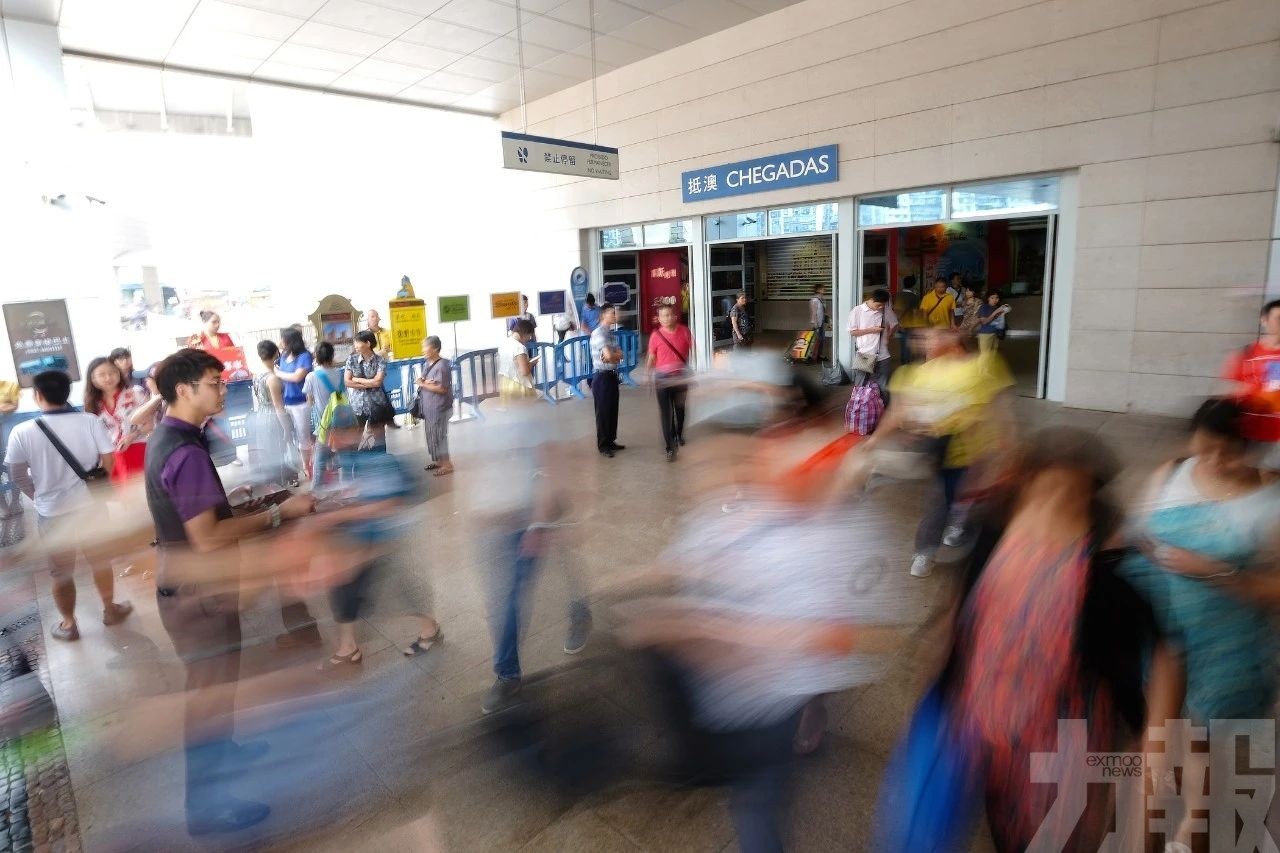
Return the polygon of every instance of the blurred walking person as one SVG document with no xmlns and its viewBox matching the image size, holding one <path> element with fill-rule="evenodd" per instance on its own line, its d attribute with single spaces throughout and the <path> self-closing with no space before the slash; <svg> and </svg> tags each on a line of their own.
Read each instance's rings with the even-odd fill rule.
<svg viewBox="0 0 1280 853">
<path fill-rule="evenodd" d="M 685 444 L 684 431 L 686 397 L 692 373 L 690 366 L 693 349 L 693 342 L 690 330 L 679 321 L 679 313 L 674 297 L 666 297 L 658 306 L 658 325 L 651 333 L 648 343 L 647 366 L 652 375 L 660 414 L 660 421 L 666 457 L 669 462 L 675 462 L 679 448 Z"/>
<path fill-rule="evenodd" d="M 528 621 L 529 605 L 535 583 L 552 556 L 559 552 L 568 561 L 573 553 L 560 542 L 562 530 L 572 522 L 573 498 L 570 475 L 573 468 L 554 421 L 558 408 L 542 407 L 530 396 L 510 398 L 510 422 L 483 424 L 477 439 L 482 447 L 476 471 L 467 470 L 470 482 L 467 494 L 471 504 L 482 568 L 489 595 L 489 616 L 494 640 L 493 667 L 496 680 L 481 702 L 481 712 L 487 715 L 508 707 L 520 692 L 524 673 L 520 658 L 520 643 Z M 569 626 L 562 650 L 567 654 L 577 654 L 585 647 L 593 622 L 583 587 L 571 565 L 565 563 L 563 578 L 568 588 Z"/>
<path fill-rule="evenodd" d="M 372 612 L 378 586 L 397 582 L 396 603 L 408 605 L 419 622 L 418 635 L 403 652 L 409 657 L 426 651 L 441 638 L 440 627 L 431 615 L 427 593 L 409 582 L 405 567 L 389 565 L 407 537 L 419 523 L 416 505 L 423 496 L 403 463 L 394 454 L 358 452 L 362 431 L 349 411 L 340 416 L 336 415 L 331 430 L 339 467 L 352 475 L 343 489 L 327 497 L 342 500 L 345 505 L 319 514 L 312 525 L 296 532 L 316 555 L 311 558 L 320 575 L 330 581 L 329 600 L 338 635 L 338 643 L 331 656 L 316 667 L 323 672 L 348 671 L 364 661 L 357 634 L 357 621 Z"/>
<path fill-rule="evenodd" d="M 159 563 L 156 571 L 157 603 L 161 620 L 187 670 L 184 736 L 186 763 L 186 815 L 189 834 L 196 835 L 236 831 L 263 821 L 271 810 L 264 804 L 239 800 L 230 794 L 229 781 L 253 750 L 233 742 L 234 684 L 239 676 L 240 642 L 238 541 L 279 527 L 282 521 L 311 513 L 314 504 L 309 496 L 295 496 L 262 512 L 235 517 L 201 431 L 206 421 L 223 411 L 226 394 L 222 361 L 195 349 L 183 349 L 162 361 L 156 369 L 156 384 L 169 409 L 150 441 L 146 462 L 146 495 L 159 542 Z"/>
<path fill-rule="evenodd" d="M 1149 608 L 1117 573 L 1103 546 L 1119 519 L 1100 494 L 1119 469 L 1116 459 L 1091 433 L 1057 427 L 1040 432 L 1018 453 L 1008 487 L 981 517 L 981 528 L 949 627 L 953 642 L 939 680 L 922 706 L 942 709 L 930 724 L 913 721 L 904 754 L 914 754 L 911 761 L 891 760 L 880 802 L 881 837 L 875 848 L 897 853 L 926 849 L 960 849 L 972 827 L 952 825 L 956 838 L 924 838 L 921 828 L 964 819 L 968 806 L 984 806 L 995 849 L 1001 853 L 1038 849 L 1094 853 L 1111 830 L 1114 810 L 1106 787 L 1087 784 L 1084 761 L 1055 762 L 1055 784 L 1032 784 L 1036 753 L 1079 754 L 1137 751 L 1143 724 L 1142 669 L 1154 629 Z M 1082 792 L 1082 799 L 1068 810 L 1061 807 L 1062 792 Z M 919 803 L 926 798 L 947 814 L 924 814 Z M 1123 840 L 1126 816 L 1115 816 Z"/>
<path fill-rule="evenodd" d="M 77 593 L 74 576 L 78 554 L 91 567 L 94 583 L 103 604 L 103 625 L 112 626 L 124 620 L 132 610 L 131 603 L 114 601 L 114 579 L 109 557 L 92 549 L 91 531 L 104 520 L 104 508 L 95 501 L 89 485 L 106 478 L 114 465 L 115 443 L 103 422 L 92 414 L 78 412 L 68 404 L 71 387 L 70 376 L 60 371 L 44 371 L 33 378 L 33 394 L 41 416 L 14 426 L 9 435 L 4 456 L 13 484 L 35 504 L 38 531 L 51 542 L 48 555 L 53 582 L 53 600 L 62 620 L 50 633 L 55 639 L 72 642 L 81 638 L 75 615 Z"/>
<path fill-rule="evenodd" d="M 1274 627 L 1275 597 L 1255 594 L 1255 584 L 1274 589 L 1275 568 L 1280 562 L 1280 483 L 1267 482 L 1250 453 L 1246 410 L 1234 400 L 1210 399 L 1193 415 L 1188 457 L 1163 466 L 1153 474 L 1130 528 L 1130 542 L 1137 547 L 1122 562 L 1121 572 L 1153 606 L 1163 641 L 1153 654 L 1150 670 L 1148 728 L 1169 730 L 1169 720 L 1190 720 L 1193 726 L 1209 726 L 1211 733 L 1231 720 L 1269 720 L 1279 693 L 1275 662 L 1280 647 Z M 1209 772 L 1207 755 L 1194 754 L 1183 744 L 1184 772 Z M 1167 841 L 1192 847 L 1192 824 L 1189 814 Z M 1215 779 L 1209 788 L 1221 796 L 1227 786 Z M 1211 838 L 1223 831 L 1210 827 Z M 1175 747 L 1166 741 L 1165 754 Z"/>
<path fill-rule="evenodd" d="M 416 381 L 420 398 L 420 414 L 425 424 L 426 445 L 432 461 L 425 468 L 434 471 L 436 476 L 444 476 L 454 472 L 448 445 L 448 429 L 454 406 L 451 362 L 441 356 L 442 341 L 435 335 L 426 337 L 423 344 L 424 367 L 422 376 Z"/>
<path fill-rule="evenodd" d="M 935 495 L 929 499 L 916 533 L 910 574 L 921 579 L 932 573 L 935 554 L 946 536 L 955 545 L 963 531 L 947 527 L 967 471 L 999 457 L 1016 436 L 1006 391 L 1014 384 L 1009 370 L 997 353 L 968 354 L 960 344 L 959 333 L 947 328 L 931 328 L 922 333 L 925 362 L 900 367 L 889 382 L 892 401 L 873 436 L 862 445 L 865 453 L 898 442 L 928 462 L 936 473 Z"/>
</svg>

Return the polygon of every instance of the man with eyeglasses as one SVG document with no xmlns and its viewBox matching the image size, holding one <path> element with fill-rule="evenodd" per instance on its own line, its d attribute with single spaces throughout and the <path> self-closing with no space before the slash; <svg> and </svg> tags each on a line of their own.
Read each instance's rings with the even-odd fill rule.
<svg viewBox="0 0 1280 853">
<path fill-rule="evenodd" d="M 236 831 L 260 822 L 271 812 L 267 805 L 234 799 L 226 788 L 236 766 L 254 757 L 252 748 L 237 745 L 233 740 L 234 685 L 239 675 L 240 626 L 239 611 L 240 560 L 236 547 L 239 540 L 279 527 L 283 520 L 304 517 L 315 508 L 311 496 L 296 496 L 258 513 L 234 516 L 225 490 L 201 433 L 202 424 L 224 409 L 227 387 L 221 376 L 224 364 L 212 355 L 196 349 L 183 349 L 165 359 L 156 367 L 155 382 L 169 409 L 149 441 L 145 470 L 146 499 L 155 525 L 159 551 L 156 579 L 158 611 L 187 672 L 185 726 L 187 825 L 191 835 Z"/>
</svg>

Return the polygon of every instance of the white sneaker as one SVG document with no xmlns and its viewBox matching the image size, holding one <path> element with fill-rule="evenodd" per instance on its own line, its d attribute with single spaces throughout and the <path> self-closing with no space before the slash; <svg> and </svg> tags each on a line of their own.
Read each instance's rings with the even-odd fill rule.
<svg viewBox="0 0 1280 853">
<path fill-rule="evenodd" d="M 932 573 L 933 567 L 933 560 L 930 556 L 922 554 L 916 554 L 913 559 L 910 570 L 911 576 L 919 578 L 927 577 Z"/>
<path fill-rule="evenodd" d="M 961 544 L 964 538 L 965 530 L 964 525 L 954 524 L 948 526 L 944 533 L 943 540 L 943 544 L 949 547 L 955 547 Z"/>
</svg>

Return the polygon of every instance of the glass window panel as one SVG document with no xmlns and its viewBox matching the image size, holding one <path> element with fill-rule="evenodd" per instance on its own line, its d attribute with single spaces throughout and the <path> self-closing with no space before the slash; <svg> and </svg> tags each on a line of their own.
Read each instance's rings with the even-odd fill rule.
<svg viewBox="0 0 1280 853">
<path fill-rule="evenodd" d="M 691 242 L 693 224 L 692 220 L 681 220 L 643 225 L 643 231 L 644 245 L 649 246 L 679 244 Z"/>
<path fill-rule="evenodd" d="M 941 188 L 859 199 L 858 218 L 859 226 L 864 228 L 915 222 L 938 221 L 946 219 L 947 192 Z"/>
<path fill-rule="evenodd" d="M 1057 210 L 1059 200 L 1059 179 L 1055 176 L 1004 181 L 958 187 L 952 191 L 952 216 L 959 219 L 968 216 L 985 216 L 1004 213 L 1021 213 Z"/>
<path fill-rule="evenodd" d="M 760 237 L 765 236 L 765 226 L 766 218 L 763 210 L 742 213 L 711 216 L 706 219 L 706 240 L 711 241 Z"/>
<path fill-rule="evenodd" d="M 768 234 L 773 235 L 796 234 L 838 230 L 838 206 L 835 202 L 822 204 L 772 209 L 768 213 Z"/>
<path fill-rule="evenodd" d="M 614 249 L 642 246 L 640 228 L 635 226 L 622 226 L 618 227 L 601 229 L 601 249 Z"/>
</svg>

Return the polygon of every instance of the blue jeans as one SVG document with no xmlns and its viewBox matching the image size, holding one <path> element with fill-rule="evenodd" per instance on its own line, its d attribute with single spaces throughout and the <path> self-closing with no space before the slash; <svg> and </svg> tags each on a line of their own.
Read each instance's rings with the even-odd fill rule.
<svg viewBox="0 0 1280 853">
<path fill-rule="evenodd" d="M 497 611 L 494 616 L 494 672 L 499 678 L 518 679 L 522 676 L 519 660 L 519 645 L 522 623 L 522 611 L 540 566 L 539 558 L 520 555 L 520 542 L 526 531 L 521 530 L 505 538 L 506 546 L 499 569 L 507 565 L 511 566 L 510 576 L 499 578 L 499 598 Z M 575 625 L 590 618 L 590 612 L 585 599 L 575 598 L 570 605 L 570 618 Z"/>
<path fill-rule="evenodd" d="M 334 457 L 333 451 L 325 444 L 316 442 L 314 446 L 313 469 L 313 488 L 318 489 L 322 487 L 325 473 L 330 462 Z"/>
</svg>

